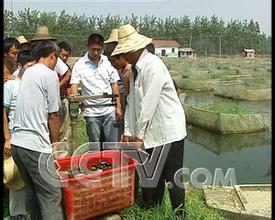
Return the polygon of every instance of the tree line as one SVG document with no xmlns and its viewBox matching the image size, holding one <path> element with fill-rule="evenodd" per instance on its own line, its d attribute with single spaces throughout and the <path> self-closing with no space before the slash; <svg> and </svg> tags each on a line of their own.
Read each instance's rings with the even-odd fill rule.
<svg viewBox="0 0 275 220">
<path fill-rule="evenodd" d="M 105 16 L 92 16 L 69 14 L 64 10 L 58 15 L 54 12 L 43 12 L 35 10 L 30 10 L 30 8 L 26 8 L 16 13 L 9 10 L 4 10 L 4 36 L 16 36 L 23 35 L 29 39 L 33 38 L 38 25 L 48 25 L 51 35 L 57 37 L 59 41 L 66 41 L 73 47 L 72 56 L 81 56 L 85 52 L 87 39 L 90 34 L 96 32 L 102 34 L 106 40 L 112 29 L 129 23 L 135 27 L 138 32 L 154 39 L 166 39 L 177 40 L 182 47 L 192 47 L 199 54 L 218 54 L 220 53 L 229 55 L 236 54 L 240 54 L 244 48 L 255 49 L 257 54 L 264 54 L 271 55 L 271 37 L 260 31 L 259 23 L 253 19 L 240 21 L 232 18 L 227 24 L 220 18 L 214 15 L 209 18 L 204 16 L 196 16 L 193 21 L 187 16 L 177 18 L 173 17 L 160 18 L 146 15 L 142 17 L 134 15 L 123 17 L 116 15 L 112 16 L 109 14 Z"/>
</svg>

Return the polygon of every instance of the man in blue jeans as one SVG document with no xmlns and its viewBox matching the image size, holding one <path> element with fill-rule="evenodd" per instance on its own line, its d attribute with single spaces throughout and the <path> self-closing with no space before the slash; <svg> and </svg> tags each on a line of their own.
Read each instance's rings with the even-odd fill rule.
<svg viewBox="0 0 275 220">
<path fill-rule="evenodd" d="M 107 57 L 101 54 L 103 49 L 104 39 L 100 34 L 91 34 L 88 38 L 87 48 L 88 50 L 86 54 L 77 61 L 74 65 L 70 82 L 71 86 L 71 96 L 78 96 L 77 90 L 80 85 L 83 96 L 90 96 L 101 95 L 104 93 L 119 95 L 119 88 L 117 82 L 120 79 L 117 70 L 112 66 Z M 86 124 L 87 134 L 89 138 L 89 142 L 101 142 L 100 136 L 103 136 L 106 142 L 118 142 L 118 129 L 116 126 L 116 120 L 120 120 L 122 116 L 121 106 L 119 96 L 116 100 L 116 107 L 112 106 L 111 98 L 105 98 L 94 100 L 85 100 L 84 104 L 90 107 L 84 108 L 83 114 L 87 123 Z"/>
</svg>

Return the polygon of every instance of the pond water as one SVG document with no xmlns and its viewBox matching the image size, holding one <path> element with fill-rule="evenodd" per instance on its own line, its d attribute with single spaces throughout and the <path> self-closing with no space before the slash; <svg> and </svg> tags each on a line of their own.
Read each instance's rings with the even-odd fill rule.
<svg viewBox="0 0 275 220">
<path fill-rule="evenodd" d="M 191 173 L 198 168 L 207 168 L 214 177 L 215 168 L 221 168 L 224 174 L 232 167 L 235 171 L 236 184 L 269 183 L 271 183 L 271 128 L 265 131 L 253 133 L 237 134 L 230 134 L 224 135 L 218 134 L 187 124 L 187 132 L 188 134 L 185 142 L 184 167 L 188 168 Z M 245 101 L 219 97 L 214 95 L 213 92 L 195 92 L 186 92 L 184 104 L 192 104 L 205 103 L 215 101 L 231 102 L 238 103 L 249 110 L 256 112 L 267 114 L 266 120 L 271 126 L 271 100 L 267 101 Z M 197 177 L 200 182 L 205 181 L 205 176 L 201 175 Z"/>
</svg>

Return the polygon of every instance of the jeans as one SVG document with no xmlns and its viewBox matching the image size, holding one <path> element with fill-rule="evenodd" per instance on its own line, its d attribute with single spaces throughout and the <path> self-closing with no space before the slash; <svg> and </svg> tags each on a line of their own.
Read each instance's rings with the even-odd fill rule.
<svg viewBox="0 0 275 220">
<path fill-rule="evenodd" d="M 103 138 L 105 142 L 117 142 L 118 140 L 118 127 L 114 126 L 116 122 L 115 111 L 114 111 L 110 113 L 102 116 L 94 117 L 85 117 L 86 123 L 86 128 L 87 134 L 89 138 L 89 142 L 102 142 L 101 137 L 103 131 Z"/>
</svg>

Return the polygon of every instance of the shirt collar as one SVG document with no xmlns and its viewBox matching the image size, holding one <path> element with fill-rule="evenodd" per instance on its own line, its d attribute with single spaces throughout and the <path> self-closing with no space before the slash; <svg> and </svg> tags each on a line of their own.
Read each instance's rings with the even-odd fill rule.
<svg viewBox="0 0 275 220">
<path fill-rule="evenodd" d="M 86 52 L 85 56 L 84 54 L 84 59 L 85 63 L 89 63 L 94 64 L 89 58 L 88 56 L 88 52 Z M 101 53 L 100 58 L 100 60 L 98 64 L 101 64 L 103 61 L 103 56 Z"/>
<path fill-rule="evenodd" d="M 144 57 L 149 53 L 147 49 L 144 49 L 139 58 L 138 59 L 138 60 L 135 65 L 135 68 L 138 70 L 140 70 L 144 61 Z"/>
</svg>

